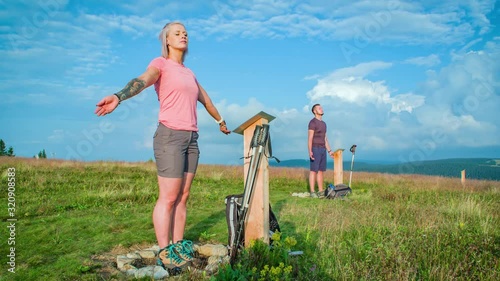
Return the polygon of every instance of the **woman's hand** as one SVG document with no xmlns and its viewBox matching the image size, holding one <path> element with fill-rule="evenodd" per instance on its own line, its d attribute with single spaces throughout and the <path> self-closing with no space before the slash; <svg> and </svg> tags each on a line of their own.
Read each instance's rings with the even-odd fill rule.
<svg viewBox="0 0 500 281">
<path fill-rule="evenodd" d="M 100 101 L 97 103 L 95 113 L 98 116 L 103 116 L 110 113 L 114 111 L 114 109 L 118 106 L 119 102 L 119 100 L 117 96 L 113 94 L 105 97 Z"/>
<path fill-rule="evenodd" d="M 227 135 L 231 133 L 231 131 L 227 129 L 227 126 L 225 121 L 223 121 L 219 124 L 220 130 L 221 132 Z"/>
</svg>

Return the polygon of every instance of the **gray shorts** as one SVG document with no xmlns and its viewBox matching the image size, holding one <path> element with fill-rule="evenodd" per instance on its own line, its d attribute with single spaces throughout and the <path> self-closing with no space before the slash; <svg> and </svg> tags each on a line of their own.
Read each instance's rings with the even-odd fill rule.
<svg viewBox="0 0 500 281">
<path fill-rule="evenodd" d="M 316 172 L 321 171 L 326 171 L 327 158 L 326 154 L 326 148 L 322 147 L 312 147 L 313 156 L 315 160 L 310 160 L 310 171 Z"/>
<path fill-rule="evenodd" d="M 182 178 L 185 172 L 196 173 L 199 158 L 198 137 L 198 132 L 175 130 L 171 129 L 160 123 L 155 133 L 153 142 L 154 154 L 156 160 L 157 172 L 159 176 L 169 178 Z"/>
</svg>

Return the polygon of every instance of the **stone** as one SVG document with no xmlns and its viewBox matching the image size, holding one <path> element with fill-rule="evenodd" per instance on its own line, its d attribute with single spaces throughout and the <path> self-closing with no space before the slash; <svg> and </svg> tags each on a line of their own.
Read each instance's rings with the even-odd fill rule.
<svg viewBox="0 0 500 281">
<path fill-rule="evenodd" d="M 138 255 L 142 258 L 144 258 L 151 259 L 156 257 L 156 252 L 155 254 L 154 250 L 140 250 L 142 251 L 138 251 Z"/>
<path fill-rule="evenodd" d="M 154 271 L 153 279 L 154 278 L 156 280 L 162 279 L 168 277 L 169 277 L 169 275 L 168 271 L 163 268 L 164 267 L 159 266 L 155 266 Z"/>
<path fill-rule="evenodd" d="M 207 260 L 207 266 L 205 267 L 205 271 L 207 271 L 207 273 L 212 274 L 216 273 L 220 265 L 224 262 L 224 258 L 221 256 L 210 256 Z"/>
<path fill-rule="evenodd" d="M 207 260 L 207 264 L 212 264 L 217 263 L 217 264 L 222 262 L 222 257 L 220 256 L 209 256 Z"/>
<path fill-rule="evenodd" d="M 125 273 L 127 276 L 135 276 L 135 275 L 137 271 L 137 269 L 128 269 L 130 270 L 126 270 Z"/>
<path fill-rule="evenodd" d="M 129 253 L 125 256 L 127 256 L 127 258 L 136 259 L 141 259 L 141 255 L 137 253 Z"/>
<path fill-rule="evenodd" d="M 205 271 L 209 274 L 211 275 L 217 272 L 219 267 L 219 265 L 217 264 L 209 264 L 205 267 Z"/>
<path fill-rule="evenodd" d="M 138 269 L 134 266 L 130 264 L 126 264 L 121 268 L 122 270 L 123 271 L 137 270 Z"/>
<path fill-rule="evenodd" d="M 139 269 L 135 272 L 135 276 L 134 277 L 138 279 L 140 278 L 149 277 L 153 277 L 154 273 L 154 267 L 156 266 L 148 266 Z"/>
<path fill-rule="evenodd" d="M 220 244 L 216 245 L 210 244 L 206 244 L 195 248 L 197 251 L 201 256 L 209 257 L 212 256 L 224 256 L 228 255 L 228 250 L 226 246 Z"/>
<path fill-rule="evenodd" d="M 165 269 L 160 266 L 148 266 L 137 270 L 134 276 L 136 279 L 147 277 L 152 277 L 156 280 L 165 279 L 163 278 L 169 277 L 169 273 Z"/>
<path fill-rule="evenodd" d="M 136 260 L 137 259 L 129 258 L 125 255 L 119 255 L 116 260 L 117 266 L 118 269 L 122 271 L 126 271 L 123 268 L 127 265 L 132 265 Z"/>
<path fill-rule="evenodd" d="M 293 194 L 292 192 L 292 196 L 304 198 L 306 198 L 310 197 L 310 193 L 309 192 L 305 192 L 299 193 L 294 192 Z"/>
<path fill-rule="evenodd" d="M 157 245 L 155 245 L 149 248 L 144 249 L 144 250 L 149 251 L 153 251 L 155 254 L 156 255 L 159 253 L 160 249 L 161 248 Z"/>
<path fill-rule="evenodd" d="M 118 255 L 116 258 L 117 269 L 129 278 L 134 278 L 138 279 L 146 277 L 147 278 L 157 280 L 163 280 L 170 276 L 169 272 L 162 267 L 155 264 L 156 257 L 160 248 L 156 245 L 155 245 L 145 249 L 136 249 L 130 253 Z M 197 257 L 193 260 L 191 271 L 197 271 L 204 272 L 210 275 L 216 274 L 221 265 L 229 263 L 228 249 L 225 245 L 219 244 L 218 245 L 210 244 L 201 245 L 193 244 L 193 250 L 198 253 Z M 141 266 L 141 268 L 136 267 Z"/>
</svg>

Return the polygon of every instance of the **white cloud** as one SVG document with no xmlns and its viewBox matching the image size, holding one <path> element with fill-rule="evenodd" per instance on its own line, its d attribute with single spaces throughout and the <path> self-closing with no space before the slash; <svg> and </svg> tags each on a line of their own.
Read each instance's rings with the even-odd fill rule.
<svg viewBox="0 0 500 281">
<path fill-rule="evenodd" d="M 364 147 L 380 151 L 389 147 L 396 149 L 410 149 L 429 141 L 435 146 L 432 153 L 450 146 L 480 147 L 497 145 L 500 138 L 500 120 L 497 116 L 497 112 L 500 107 L 500 67 L 497 62 L 500 61 L 500 44 L 493 40 L 485 43 L 483 49 L 470 50 L 464 49 L 459 56 L 455 53 L 449 54 L 454 58 L 451 62 L 436 71 L 428 71 L 428 76 L 421 86 L 410 93 L 398 94 L 391 92 L 390 81 L 378 81 L 367 78 L 379 71 L 389 69 L 392 65 L 378 62 L 361 64 L 349 68 L 339 69 L 326 76 L 319 78 L 317 84 L 306 94 L 311 103 L 321 103 L 325 109 L 324 121 L 331 125 L 333 131 L 331 139 L 336 141 L 336 145 L 348 146 L 350 138 Z M 419 62 L 428 60 L 419 57 Z"/>
<path fill-rule="evenodd" d="M 54 129 L 52 132 L 52 134 L 48 136 L 48 142 L 53 143 L 64 143 L 64 141 L 68 133 L 63 129 Z"/>
<path fill-rule="evenodd" d="M 414 108 L 417 108 L 424 105 L 425 103 L 425 98 L 426 97 L 417 95 L 411 94 L 401 94 L 389 99 L 392 106 L 391 108 L 391 112 L 398 113 L 405 111 L 409 112 L 410 113 L 412 112 Z"/>
<path fill-rule="evenodd" d="M 412 112 L 414 108 L 424 105 L 424 97 L 416 95 L 410 93 L 392 96 L 390 90 L 386 85 L 386 81 L 371 81 L 365 77 L 374 72 L 391 67 L 393 64 L 382 62 L 372 62 L 368 63 L 364 63 L 351 67 L 339 69 L 333 72 L 327 76 L 319 79 L 317 85 L 306 94 L 313 104 L 330 97 L 332 103 L 348 103 L 363 106 L 368 104 L 383 105 L 391 105 L 390 111 L 396 113 L 404 111 Z"/>
<path fill-rule="evenodd" d="M 338 78 L 351 77 L 351 76 L 362 77 L 372 73 L 379 70 L 388 69 L 394 65 L 391 63 L 380 61 L 372 61 L 374 62 L 362 63 L 355 66 L 339 69 L 332 73 L 331 76 L 336 79 Z"/>
<path fill-rule="evenodd" d="M 405 63 L 413 64 L 419 66 L 424 66 L 431 67 L 437 65 L 441 63 L 439 56 L 435 54 L 431 54 L 431 55 L 423 57 L 416 57 L 410 58 L 405 60 Z"/>
<path fill-rule="evenodd" d="M 38 64 L 28 66 L 34 72 L 44 73 L 43 69 L 50 65 L 52 71 L 59 71 L 59 75 L 78 83 L 84 83 L 87 76 L 101 73 L 121 59 L 113 52 L 115 42 L 111 37 L 120 34 L 131 36 L 132 40 L 143 37 L 155 38 L 161 27 L 165 22 L 165 15 L 171 15 L 172 20 L 180 12 L 204 9 L 208 11 L 206 18 L 189 18 L 185 19 L 196 38 L 213 35 L 221 39 L 236 35 L 253 38 L 267 38 L 304 37 L 328 40 L 337 40 L 359 47 L 370 42 L 411 44 L 460 42 L 471 35 L 474 27 L 485 30 L 491 25 L 484 16 L 494 8 L 494 1 L 457 3 L 449 1 L 439 6 L 391 1 L 390 3 L 362 1 L 355 2 L 339 1 L 334 4 L 327 1 L 311 1 L 307 3 L 301 3 L 297 1 L 247 1 L 215 2 L 208 4 L 164 3 L 160 1 L 153 0 L 142 2 L 138 11 L 135 4 L 118 4 L 117 9 L 134 10 L 137 14 L 130 15 L 123 13 L 90 13 L 85 9 L 76 14 L 66 9 L 67 1 L 56 1 L 31 5 L 21 2 L 17 4 L 10 3 L 7 19 L 12 21 L 10 26 L 0 25 L 0 30 L 7 30 L 0 37 L 6 44 L 0 50 L 0 55 L 7 59 L 6 64 L 18 64 L 37 59 Z M 425 58 L 416 58 L 408 62 L 429 65 L 436 62 L 436 58 L 432 56 Z M 24 68 L 22 73 L 14 71 L 6 75 L 16 78 L 31 70 Z M 470 17 L 474 19 L 472 28 L 468 23 L 464 11 L 471 11 Z M 170 11 L 170 13 L 157 13 L 157 9 Z M 57 62 L 51 59 L 55 53 L 58 57 Z M 36 17 L 44 20 L 34 21 Z"/>
<path fill-rule="evenodd" d="M 227 3 L 215 2 L 214 15 L 206 19 L 190 20 L 190 26 L 198 37 L 214 35 L 221 39 L 236 35 L 253 38 L 262 38 L 307 37 L 348 42 L 358 48 L 363 48 L 367 43 L 376 42 L 382 44 L 426 44 L 463 42 L 465 38 L 470 38 L 476 31 L 485 32 L 491 25 L 485 16 L 494 8 L 491 1 L 484 5 L 476 3 L 463 3 L 447 2 L 445 6 L 430 5 L 397 1 L 382 2 L 364 1 L 351 2 L 347 1 L 337 1 L 331 3 L 327 1 L 312 1 L 305 3 L 274 1 L 250 1 L 246 2 L 237 1 Z M 473 26 L 467 20 L 469 11 L 473 11 Z"/>
<path fill-rule="evenodd" d="M 489 145 L 497 145 L 500 138 L 500 119 L 496 117 L 500 102 L 499 90 L 500 67 L 497 63 L 500 59 L 500 46 L 493 41 L 486 43 L 484 49 L 472 51 L 467 49 L 459 55 L 451 54 L 453 58 L 452 62 L 437 72 L 429 72 L 428 80 L 417 91 L 421 94 L 426 96 L 427 105 L 416 110 L 415 114 L 425 130 L 438 130 L 447 136 L 450 145 L 484 146 Z"/>
</svg>

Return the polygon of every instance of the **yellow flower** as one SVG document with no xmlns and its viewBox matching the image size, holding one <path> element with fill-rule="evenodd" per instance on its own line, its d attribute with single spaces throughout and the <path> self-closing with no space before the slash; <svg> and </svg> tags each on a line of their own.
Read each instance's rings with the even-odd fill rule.
<svg viewBox="0 0 500 281">
<path fill-rule="evenodd" d="M 289 246 L 290 247 L 292 247 L 296 245 L 297 243 L 296 239 L 293 237 L 286 237 L 285 240 L 285 244 Z"/>
<path fill-rule="evenodd" d="M 281 234 L 280 232 L 277 232 L 273 233 L 273 234 L 271 238 L 273 241 L 279 241 L 281 238 Z"/>
</svg>

